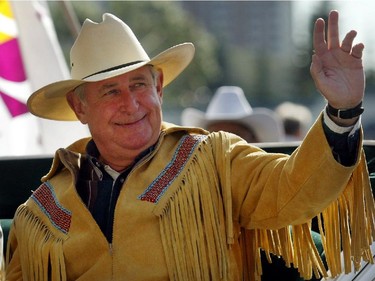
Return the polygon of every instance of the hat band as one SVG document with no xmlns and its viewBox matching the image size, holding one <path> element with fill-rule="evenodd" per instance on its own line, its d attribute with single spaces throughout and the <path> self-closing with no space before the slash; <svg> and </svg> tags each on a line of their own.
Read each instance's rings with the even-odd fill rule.
<svg viewBox="0 0 375 281">
<path fill-rule="evenodd" d="M 85 79 L 95 75 L 111 71 L 126 67 L 132 65 L 142 62 L 144 61 L 141 60 L 137 60 L 139 61 L 135 61 L 130 63 L 120 65 L 110 68 L 94 73 L 83 78 L 81 79 Z"/>
</svg>

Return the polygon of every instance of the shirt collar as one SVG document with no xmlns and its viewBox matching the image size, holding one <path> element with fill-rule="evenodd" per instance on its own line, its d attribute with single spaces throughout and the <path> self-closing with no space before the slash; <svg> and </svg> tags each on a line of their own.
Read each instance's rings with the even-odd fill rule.
<svg viewBox="0 0 375 281">
<path fill-rule="evenodd" d="M 88 155 L 92 163 L 93 163 L 102 170 L 105 169 L 108 173 L 107 169 L 113 170 L 111 167 L 105 164 L 100 161 L 99 160 L 100 153 L 93 139 L 91 139 L 87 144 L 86 148 L 86 152 Z M 132 167 L 139 161 L 144 157 L 150 153 L 155 149 L 155 145 L 153 145 L 139 154 L 135 159 L 134 163 L 129 167 Z"/>
</svg>

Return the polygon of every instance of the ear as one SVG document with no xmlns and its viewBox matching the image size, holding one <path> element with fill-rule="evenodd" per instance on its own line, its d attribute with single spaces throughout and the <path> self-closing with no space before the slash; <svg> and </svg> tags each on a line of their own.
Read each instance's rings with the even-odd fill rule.
<svg viewBox="0 0 375 281">
<path fill-rule="evenodd" d="M 79 97 L 72 91 L 68 93 L 66 97 L 69 105 L 74 112 L 75 114 L 82 124 L 87 124 L 85 110 L 85 105 Z"/>
<path fill-rule="evenodd" d="M 162 103 L 163 91 L 163 79 L 164 79 L 162 70 L 160 69 L 157 71 L 159 72 L 156 83 L 156 88 L 158 95 L 160 99 L 161 104 Z"/>
</svg>

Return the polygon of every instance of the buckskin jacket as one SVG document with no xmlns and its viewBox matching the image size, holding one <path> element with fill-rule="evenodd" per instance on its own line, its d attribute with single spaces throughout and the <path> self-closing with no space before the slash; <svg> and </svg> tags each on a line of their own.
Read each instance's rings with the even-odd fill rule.
<svg viewBox="0 0 375 281">
<path fill-rule="evenodd" d="M 322 120 L 317 120 L 301 146 L 290 156 L 282 154 L 271 154 L 247 143 L 234 135 L 222 132 L 211 133 L 198 129 L 180 127 L 163 122 L 160 138 L 153 152 L 135 165 L 123 185 L 115 209 L 112 244 L 108 242 L 76 191 L 75 182 L 79 167 L 79 160 L 89 139 L 80 140 L 66 149 L 59 149 L 56 153 L 50 172 L 42 178 L 42 184 L 16 212 L 9 239 L 7 257 L 7 280 L 102 280 L 156 281 L 177 280 L 258 280 L 261 273 L 260 249 L 282 256 L 288 265 L 293 264 L 307 278 L 314 274 L 327 275 L 310 235 L 310 224 L 313 217 L 318 216 L 329 269 L 335 276 L 342 271 L 350 271 L 352 263 L 357 267 L 362 260 L 371 260 L 370 244 L 374 239 L 374 207 L 363 150 L 359 147 L 357 163 L 353 166 L 346 167 L 339 164 L 333 157 L 322 128 Z M 341 268 L 340 253 L 341 247 L 346 254 L 344 270 Z"/>
</svg>

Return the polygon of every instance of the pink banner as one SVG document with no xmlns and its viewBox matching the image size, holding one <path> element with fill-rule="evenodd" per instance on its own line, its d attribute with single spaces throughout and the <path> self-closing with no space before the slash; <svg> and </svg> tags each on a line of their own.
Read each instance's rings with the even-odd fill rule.
<svg viewBox="0 0 375 281">
<path fill-rule="evenodd" d="M 14 82 L 22 82 L 26 80 L 26 77 L 21 56 L 17 39 L 13 39 L 6 41 L 0 45 L 0 77 L 6 80 Z M 28 111 L 26 105 L 15 99 L 11 97 L 5 93 L 0 91 L 0 96 L 8 109 L 12 117 L 14 117 L 25 113 Z"/>
</svg>

